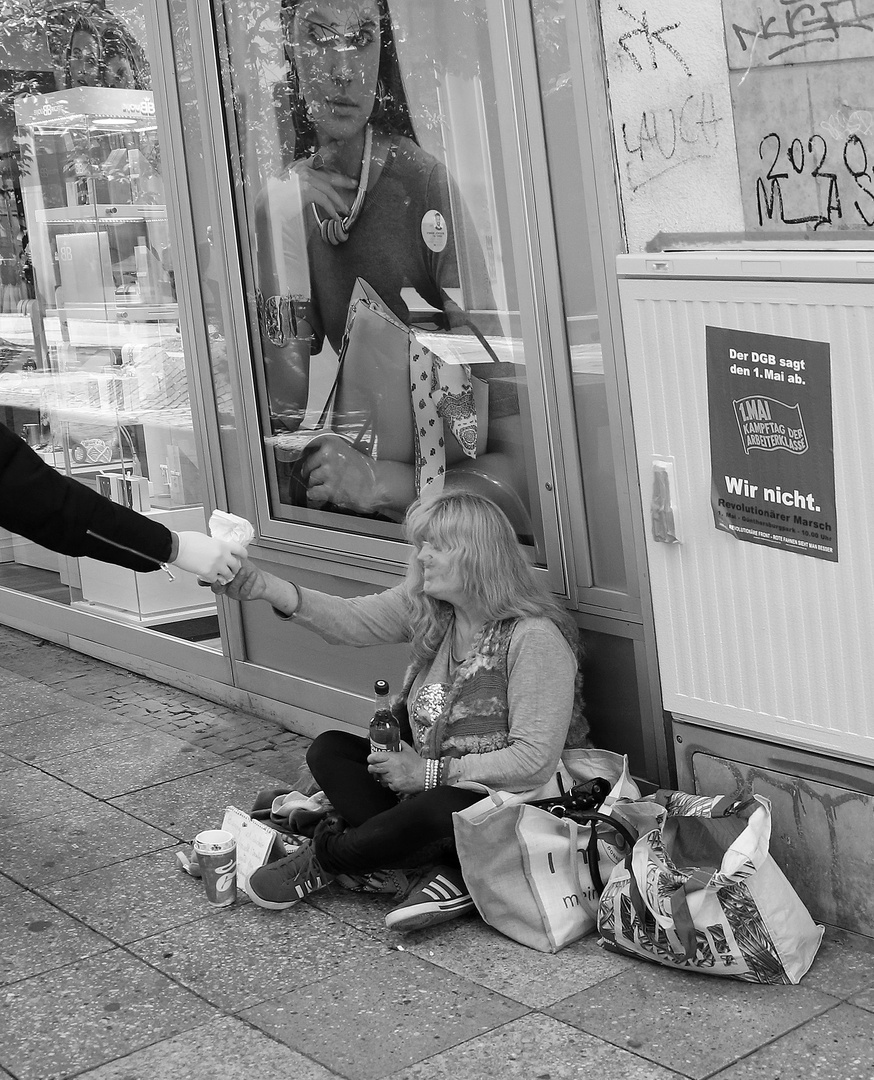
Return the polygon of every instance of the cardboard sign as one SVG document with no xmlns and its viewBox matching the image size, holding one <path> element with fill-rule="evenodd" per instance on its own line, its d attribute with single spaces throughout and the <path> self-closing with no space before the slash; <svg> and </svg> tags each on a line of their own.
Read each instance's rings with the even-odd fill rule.
<svg viewBox="0 0 874 1080">
<path fill-rule="evenodd" d="M 233 834 L 237 844 L 237 889 L 245 890 L 249 877 L 253 872 L 266 863 L 275 845 L 280 856 L 284 855 L 286 850 L 276 831 L 251 817 L 243 811 L 233 806 L 228 806 L 220 828 Z"/>
</svg>

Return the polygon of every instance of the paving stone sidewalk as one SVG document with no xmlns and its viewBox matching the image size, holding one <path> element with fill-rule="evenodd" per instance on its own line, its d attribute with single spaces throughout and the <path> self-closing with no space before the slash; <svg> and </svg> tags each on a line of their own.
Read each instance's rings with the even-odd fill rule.
<svg viewBox="0 0 874 1080">
<path fill-rule="evenodd" d="M 390 899 L 330 889 L 282 914 L 259 910 L 244 898 L 228 909 L 209 908 L 200 883 L 180 871 L 174 854 L 197 830 L 219 824 L 225 805 L 249 806 L 256 790 L 295 780 L 309 741 L 276 725 L 0 626 L 0 1080 L 274 1080 L 449 1080 L 680 1080 L 799 1080 L 874 1080 L 874 948 L 871 941 L 830 930 L 811 970 L 798 987 L 766 987 L 670 971 L 604 952 L 593 935 L 553 957 L 517 945 L 470 916 L 428 932 L 399 937 L 383 927 Z"/>
</svg>

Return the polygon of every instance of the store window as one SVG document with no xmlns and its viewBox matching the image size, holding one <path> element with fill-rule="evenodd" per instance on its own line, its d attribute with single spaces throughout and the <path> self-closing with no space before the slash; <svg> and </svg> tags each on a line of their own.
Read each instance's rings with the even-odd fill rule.
<svg viewBox="0 0 874 1080">
<path fill-rule="evenodd" d="M 49 0 L 15 0 L 3 4 L 0 122 L 0 308 L 0 416 L 50 465 L 113 499 L 155 517 L 174 530 L 205 530 L 200 464 L 195 443 L 176 292 L 175 257 L 168 228 L 164 179 L 142 6 L 138 0 L 58 4 Z M 140 574 L 86 559 L 69 559 L 6 533 L 0 539 L 0 584 L 128 623 L 219 646 L 214 600 L 190 575 Z"/>
<path fill-rule="evenodd" d="M 543 562 L 543 529 L 538 502 L 534 430 L 545 434 L 545 424 L 531 419 L 540 363 L 536 348 L 524 342 L 519 298 L 528 264 L 511 239 L 513 205 L 505 183 L 505 159 L 518 160 L 502 134 L 498 102 L 500 94 L 492 61 L 492 37 L 503 39 L 499 6 L 486 3 L 436 4 L 431 0 L 277 0 L 273 6 L 251 0 L 217 0 L 215 11 L 225 48 L 223 74 L 232 144 L 236 147 L 241 244 L 248 258 L 258 436 L 252 453 L 263 465 L 268 519 L 397 539 L 405 509 L 418 493 L 460 483 L 492 495 Z"/>
</svg>

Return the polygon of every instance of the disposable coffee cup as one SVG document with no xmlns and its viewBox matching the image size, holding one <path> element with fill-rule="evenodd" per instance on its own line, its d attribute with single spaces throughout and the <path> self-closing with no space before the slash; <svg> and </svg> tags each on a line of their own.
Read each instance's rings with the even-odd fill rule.
<svg viewBox="0 0 874 1080">
<path fill-rule="evenodd" d="M 199 863 L 208 901 L 216 906 L 227 906 L 233 904 L 236 898 L 236 840 L 230 832 L 215 829 L 201 832 L 194 838 L 193 846 Z"/>
</svg>

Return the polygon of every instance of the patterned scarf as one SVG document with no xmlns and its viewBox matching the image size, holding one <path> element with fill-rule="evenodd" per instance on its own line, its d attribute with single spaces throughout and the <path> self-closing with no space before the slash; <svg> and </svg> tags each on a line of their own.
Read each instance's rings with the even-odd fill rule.
<svg viewBox="0 0 874 1080">
<path fill-rule="evenodd" d="M 480 633 L 470 654 L 459 666 L 450 684 L 444 687 L 445 694 L 439 714 L 431 724 L 423 725 L 407 712 L 409 692 L 420 670 L 414 664 L 408 669 L 398 704 L 407 713 L 406 718 L 411 727 L 415 725 L 422 757 L 456 756 L 469 753 L 481 753 L 506 747 L 509 743 L 509 724 L 507 659 L 511 637 L 517 620 L 509 619 L 487 624 Z M 453 631 L 451 623 L 446 635 Z"/>
</svg>

